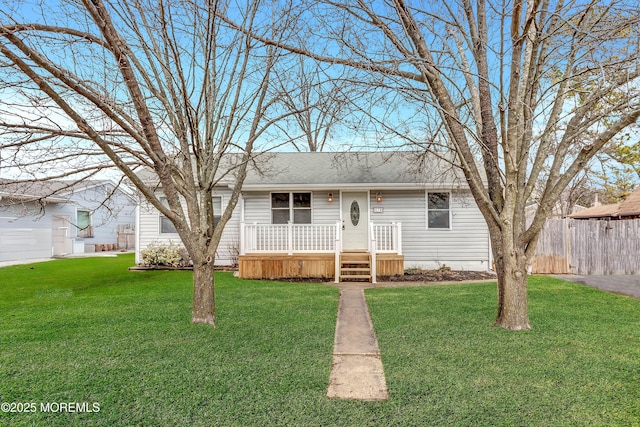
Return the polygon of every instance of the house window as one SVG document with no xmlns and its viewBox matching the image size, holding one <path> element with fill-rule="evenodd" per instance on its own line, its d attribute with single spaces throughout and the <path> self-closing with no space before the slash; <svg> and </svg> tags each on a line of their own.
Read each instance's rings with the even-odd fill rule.
<svg viewBox="0 0 640 427">
<path fill-rule="evenodd" d="M 427 196 L 427 228 L 432 229 L 450 229 L 450 193 L 446 192 L 430 192 Z"/>
<path fill-rule="evenodd" d="M 171 221 L 165 215 L 159 214 L 160 228 L 160 234 L 176 234 L 177 230 Z M 168 207 L 168 202 L 166 197 L 160 197 L 159 199 L 164 206 Z"/>
<path fill-rule="evenodd" d="M 218 226 L 217 225 L 221 218 L 223 212 L 222 211 L 222 197 L 220 196 L 213 196 L 212 198 L 214 213 L 214 226 Z"/>
<path fill-rule="evenodd" d="M 290 221 L 296 224 L 311 224 L 311 193 L 271 193 L 272 224 L 285 224 Z"/>
<path fill-rule="evenodd" d="M 94 237 L 91 216 L 91 212 L 88 210 L 82 210 L 78 209 L 76 215 L 77 237 L 82 238 L 89 238 Z"/>
<path fill-rule="evenodd" d="M 160 233 L 163 234 L 173 234 L 177 233 L 177 230 L 171 221 L 166 217 L 162 215 L 160 215 Z"/>
<path fill-rule="evenodd" d="M 176 234 L 177 230 L 173 224 L 166 216 L 160 215 L 160 234 Z M 213 204 L 214 214 L 214 227 L 218 223 L 222 215 L 222 196 L 213 196 L 212 200 Z M 160 200 L 165 206 L 169 206 L 166 197 L 161 197 Z"/>
</svg>

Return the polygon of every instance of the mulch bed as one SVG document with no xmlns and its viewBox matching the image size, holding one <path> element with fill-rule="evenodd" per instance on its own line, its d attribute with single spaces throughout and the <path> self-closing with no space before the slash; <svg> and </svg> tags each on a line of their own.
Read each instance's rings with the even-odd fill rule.
<svg viewBox="0 0 640 427">
<path fill-rule="evenodd" d="M 491 272 L 483 271 L 460 271 L 439 269 L 437 270 L 409 270 L 403 275 L 389 276 L 383 277 L 378 275 L 378 281 L 399 282 L 451 282 L 477 280 L 496 279 L 496 274 Z"/>
<path fill-rule="evenodd" d="M 387 276 L 378 276 L 378 282 L 453 282 L 479 280 L 489 280 L 496 279 L 496 274 L 491 272 L 483 271 L 460 271 L 444 269 L 431 270 L 411 269 L 406 271 L 403 275 Z M 129 270 L 136 271 L 163 270 L 191 270 L 192 267 L 145 266 L 144 266 L 139 265 L 134 267 L 130 267 Z M 288 282 L 333 282 L 333 278 L 279 278 L 277 279 L 268 279 Z M 226 268 L 218 268 L 219 271 L 233 271 L 233 269 Z"/>
<path fill-rule="evenodd" d="M 483 271 L 459 271 L 438 269 L 440 270 L 409 270 L 402 275 L 388 276 L 377 276 L 377 282 L 421 282 L 425 283 L 432 282 L 454 282 L 478 280 L 493 280 L 497 278 L 495 273 Z M 285 279 L 280 278 L 276 279 L 270 279 L 286 282 L 307 282 L 311 283 L 328 282 L 333 282 L 333 278 L 293 278 Z"/>
</svg>

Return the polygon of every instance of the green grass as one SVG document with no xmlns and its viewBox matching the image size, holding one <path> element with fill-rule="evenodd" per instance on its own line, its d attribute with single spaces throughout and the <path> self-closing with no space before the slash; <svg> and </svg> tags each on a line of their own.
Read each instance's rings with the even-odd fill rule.
<svg viewBox="0 0 640 427">
<path fill-rule="evenodd" d="M 367 296 L 381 351 L 390 395 L 399 401 L 393 402 L 408 424 L 514 426 L 558 426 L 565 425 L 640 426 L 640 301 L 605 293 L 591 288 L 547 277 L 532 277 L 529 281 L 529 309 L 533 330 L 516 333 L 489 326 L 495 318 L 497 306 L 495 284 L 455 285 L 440 287 L 369 290 Z"/>
<path fill-rule="evenodd" d="M 329 401 L 325 396 L 331 364 L 338 290 L 328 285 L 243 281 L 223 272 L 216 276 L 218 328 L 190 324 L 192 285 L 190 272 L 128 272 L 132 256 L 114 258 L 70 259 L 0 269 L 0 402 L 36 402 L 37 414 L 0 413 L 0 425 L 98 425 L 102 426 L 219 425 L 251 426 L 256 425 L 342 426 L 379 425 L 550 425 L 640 425 L 640 301 L 549 278 L 532 278 L 530 286 L 530 316 L 534 330 L 516 333 L 490 327 L 496 308 L 495 284 L 460 285 L 367 290 L 367 297 L 381 349 L 391 399 L 387 402 Z M 100 413 L 40 413 L 40 402 L 98 402 Z"/>
</svg>

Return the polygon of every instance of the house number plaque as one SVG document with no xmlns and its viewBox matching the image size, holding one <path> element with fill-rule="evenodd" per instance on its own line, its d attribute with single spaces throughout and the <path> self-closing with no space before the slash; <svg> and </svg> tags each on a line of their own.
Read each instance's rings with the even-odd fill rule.
<svg viewBox="0 0 640 427">
<path fill-rule="evenodd" d="M 353 226 L 357 226 L 359 222 L 360 216 L 360 210 L 358 202 L 355 200 L 353 200 L 350 209 L 350 216 Z"/>
</svg>

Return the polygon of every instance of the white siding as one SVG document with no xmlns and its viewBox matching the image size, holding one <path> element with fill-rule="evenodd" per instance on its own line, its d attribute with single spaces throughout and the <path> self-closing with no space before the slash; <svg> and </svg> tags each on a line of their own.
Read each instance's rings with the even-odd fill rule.
<svg viewBox="0 0 640 427">
<path fill-rule="evenodd" d="M 135 224 L 135 202 L 123 192 L 119 190 L 113 195 L 113 187 L 110 183 L 78 191 L 71 195 L 71 201 L 62 208 L 72 223 L 70 227 L 70 236 L 85 245 L 106 244 L 116 244 L 118 235 L 118 225 Z M 81 238 L 77 237 L 78 231 L 77 227 L 73 225 L 76 221 L 78 208 L 92 212 L 93 237 Z M 110 199 L 105 200 L 108 194 Z"/>
<path fill-rule="evenodd" d="M 383 199 L 380 203 L 375 201 L 376 189 L 371 189 L 370 220 L 375 223 L 402 222 L 402 231 L 403 253 L 405 257 L 405 267 L 438 268 L 443 265 L 456 269 L 479 270 L 487 270 L 489 261 L 488 230 L 481 214 L 469 193 L 457 191 L 451 192 L 451 230 L 426 229 L 426 194 L 423 190 L 409 191 L 383 191 Z M 313 191 L 312 220 L 314 224 L 332 224 L 340 220 L 340 190 L 335 190 Z M 244 221 L 248 223 L 270 224 L 271 220 L 270 193 L 263 191 L 243 193 Z M 140 249 L 155 241 L 179 243 L 178 235 L 159 235 L 159 216 L 157 210 L 140 207 Z M 216 264 L 227 265 L 231 263 L 233 249 L 237 245 L 241 215 L 239 203 L 232 219 L 226 226 L 218 251 Z M 228 200 L 229 189 L 217 194 L 222 194 L 224 208 Z M 328 192 L 333 193 L 333 202 L 327 202 Z M 383 213 L 374 213 L 375 208 L 382 208 Z"/>
<path fill-rule="evenodd" d="M 52 254 L 52 215 L 58 213 L 58 207 L 52 204 L 46 205 L 46 209 L 43 213 L 40 206 L 34 203 L 16 204 L 6 204 L 0 201 L 0 261 L 28 260 L 29 259 L 50 258 Z"/>
<path fill-rule="evenodd" d="M 15 205 L 13 206 L 0 206 L 0 261 L 6 261 L 43 258 L 50 258 L 52 251 L 52 232 L 51 215 L 21 217 L 24 213 L 19 211 L 22 205 Z M 33 207 L 35 213 L 37 207 Z"/>
<path fill-rule="evenodd" d="M 162 244 L 181 244 L 181 239 L 177 233 L 160 233 L 160 214 L 154 207 L 145 201 L 140 204 L 138 229 L 139 237 L 139 248 L 137 248 L 136 259 L 139 263 L 139 253 L 151 243 Z M 230 265 L 237 261 L 237 252 L 239 249 L 239 231 L 240 215 L 239 202 L 234 212 L 232 217 L 226 225 L 217 250 L 217 254 L 215 262 L 216 265 Z M 222 208 L 225 210 L 231 195 L 231 190 L 216 190 L 214 196 L 222 196 Z"/>
<path fill-rule="evenodd" d="M 244 202 L 244 221 L 248 223 L 271 224 L 270 192 L 252 192 L 243 194 Z"/>
<path fill-rule="evenodd" d="M 422 191 L 384 191 L 382 202 L 376 202 L 375 197 L 376 191 L 371 190 L 371 221 L 375 223 L 387 223 L 400 221 L 402 225 L 402 245 L 405 258 L 405 267 L 438 268 L 443 265 L 456 269 L 479 270 L 488 270 L 489 249 L 488 230 L 481 214 L 470 194 L 463 192 L 451 192 L 451 230 L 426 229 L 426 193 Z M 374 213 L 377 207 L 382 209 L 383 213 Z"/>
<path fill-rule="evenodd" d="M 340 190 L 330 190 L 328 191 L 317 191 L 313 193 L 313 224 L 334 224 L 340 220 Z M 333 193 L 333 202 L 328 202 L 328 194 Z"/>
<path fill-rule="evenodd" d="M 230 219 L 226 225 L 220 240 L 216 254 L 216 265 L 223 265 L 225 266 L 237 264 L 239 253 L 239 235 L 240 213 L 240 207 L 242 202 L 239 201 Z M 226 209 L 233 191 L 229 190 L 214 191 L 214 196 L 222 196 L 222 210 Z"/>
</svg>

